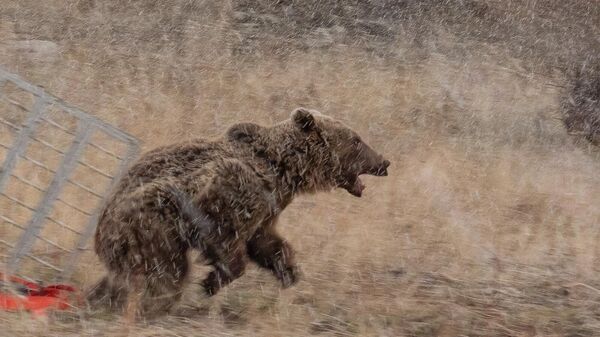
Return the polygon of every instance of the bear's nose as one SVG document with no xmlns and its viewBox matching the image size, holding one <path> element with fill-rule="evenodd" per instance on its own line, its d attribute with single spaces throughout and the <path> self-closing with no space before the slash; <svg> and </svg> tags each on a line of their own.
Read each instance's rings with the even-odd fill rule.
<svg viewBox="0 0 600 337">
<path fill-rule="evenodd" d="M 375 175 L 378 176 L 387 176 L 388 174 L 387 169 L 391 163 L 390 162 L 389 160 L 383 160 L 380 165 L 377 169 Z"/>
</svg>

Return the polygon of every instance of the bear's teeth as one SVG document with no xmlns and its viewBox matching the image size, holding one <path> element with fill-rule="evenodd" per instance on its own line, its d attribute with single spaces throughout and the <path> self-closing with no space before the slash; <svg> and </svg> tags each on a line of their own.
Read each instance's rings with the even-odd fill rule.
<svg viewBox="0 0 600 337">
<path fill-rule="evenodd" d="M 356 196 L 359 197 L 361 196 L 363 191 L 365 188 L 365 186 L 359 178 L 357 177 L 353 184 L 351 193 Z"/>
<path fill-rule="evenodd" d="M 363 181 L 359 180 L 361 179 L 357 177 L 355 185 L 356 184 L 358 188 L 361 192 L 367 187 L 361 182 Z"/>
</svg>

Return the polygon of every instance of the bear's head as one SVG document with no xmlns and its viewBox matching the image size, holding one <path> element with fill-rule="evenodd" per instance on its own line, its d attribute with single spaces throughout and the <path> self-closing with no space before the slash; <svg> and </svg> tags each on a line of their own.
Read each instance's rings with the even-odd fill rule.
<svg viewBox="0 0 600 337">
<path fill-rule="evenodd" d="M 355 197 L 360 197 L 365 187 L 359 176 L 365 174 L 377 176 L 386 176 L 390 162 L 367 145 L 356 132 L 339 121 L 312 110 L 297 108 L 292 113 L 290 119 L 270 127 L 265 127 L 252 123 L 239 123 L 230 127 L 226 134 L 226 139 L 234 143 L 237 148 L 242 147 L 261 157 L 265 158 L 274 166 L 285 185 L 295 192 L 315 192 L 338 187 L 346 190 Z"/>
<path fill-rule="evenodd" d="M 387 169 L 391 162 L 375 151 L 367 144 L 362 139 L 356 132 L 341 122 L 322 114 L 317 111 L 303 108 L 298 108 L 292 112 L 291 120 L 297 129 L 301 130 L 305 137 L 314 139 L 308 143 L 321 143 L 321 146 L 312 146 L 308 151 L 309 162 L 316 163 L 317 169 L 326 169 L 323 184 L 345 189 L 351 194 L 360 198 L 365 187 L 359 176 L 365 174 L 377 176 L 387 176 Z M 324 166 L 319 168 L 320 164 Z"/>
</svg>

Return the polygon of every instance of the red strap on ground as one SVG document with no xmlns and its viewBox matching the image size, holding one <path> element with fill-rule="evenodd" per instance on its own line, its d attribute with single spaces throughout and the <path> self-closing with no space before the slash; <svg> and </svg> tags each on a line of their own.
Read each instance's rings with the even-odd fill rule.
<svg viewBox="0 0 600 337">
<path fill-rule="evenodd" d="M 11 311 L 26 310 L 38 314 L 44 314 L 48 309 L 60 310 L 64 310 L 72 306 L 69 302 L 70 295 L 75 294 L 76 290 L 73 286 L 61 284 L 51 285 L 43 287 L 38 284 L 13 276 L 5 276 L 0 273 L 0 282 L 4 283 L 8 283 L 8 286 L 17 289 L 17 293 L 0 290 L 0 310 L 7 310 Z"/>
</svg>

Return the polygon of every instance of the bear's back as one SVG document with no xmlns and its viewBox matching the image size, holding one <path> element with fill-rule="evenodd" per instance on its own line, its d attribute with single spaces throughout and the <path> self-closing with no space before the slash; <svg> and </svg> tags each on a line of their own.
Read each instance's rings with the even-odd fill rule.
<svg viewBox="0 0 600 337">
<path fill-rule="evenodd" d="M 115 195 L 128 193 L 142 184 L 146 184 L 158 179 L 170 178 L 177 179 L 203 167 L 209 162 L 220 157 L 228 156 L 230 151 L 220 142 L 209 141 L 201 139 L 197 139 L 187 142 L 174 144 L 154 149 L 142 155 L 133 166 L 131 166 L 114 191 Z"/>
</svg>

